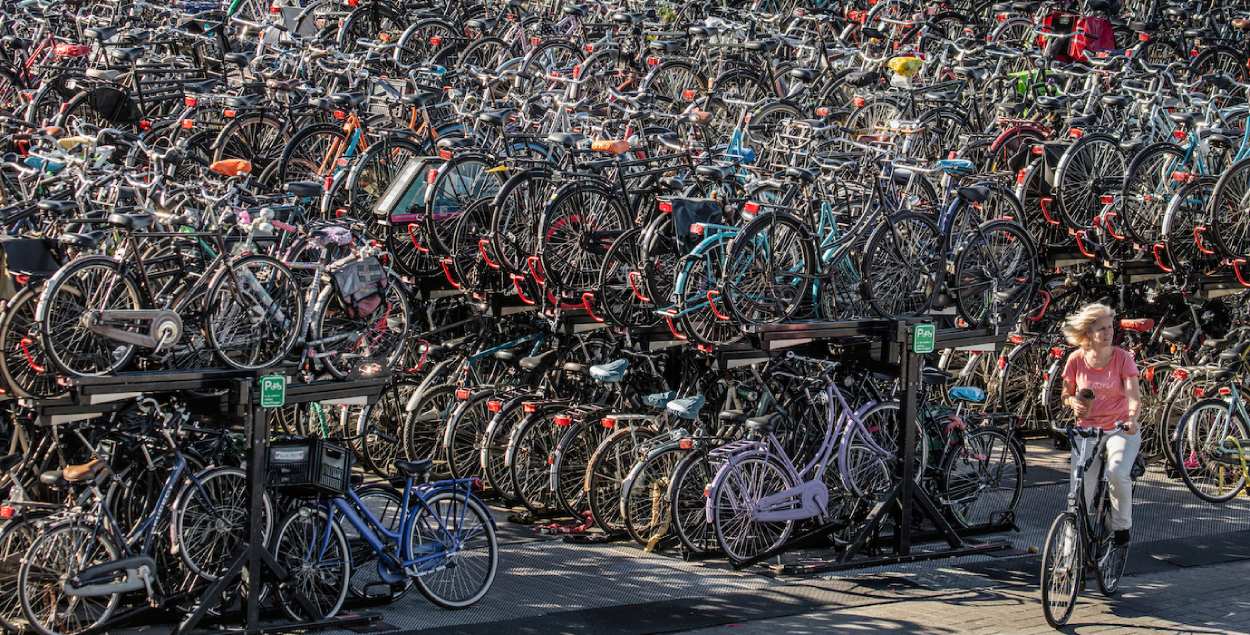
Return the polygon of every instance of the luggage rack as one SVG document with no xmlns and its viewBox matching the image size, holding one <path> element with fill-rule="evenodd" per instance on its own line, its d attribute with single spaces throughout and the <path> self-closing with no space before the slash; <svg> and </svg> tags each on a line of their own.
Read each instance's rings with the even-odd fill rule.
<svg viewBox="0 0 1250 635">
<path fill-rule="evenodd" d="M 154 371 L 121 373 L 109 376 L 73 378 L 69 383 L 69 394 L 62 399 L 25 401 L 40 425 L 51 425 L 87 419 L 119 410 L 136 396 L 198 390 L 219 400 L 217 412 L 233 418 L 243 426 L 248 442 L 248 481 L 249 519 L 262 518 L 264 488 L 252 485 L 265 483 L 269 440 L 267 409 L 260 407 L 258 383 L 262 375 L 282 374 L 281 369 L 260 372 L 252 371 L 211 369 L 192 371 Z M 261 523 L 250 523 L 248 538 L 233 555 L 227 572 L 203 591 L 194 610 L 172 630 L 175 634 L 195 631 L 228 584 L 235 584 L 246 567 L 250 580 L 283 580 L 289 575 L 263 545 Z M 284 406 L 315 402 L 338 404 L 365 405 L 376 402 L 390 381 L 390 372 L 356 379 L 299 382 L 287 377 Z M 362 625 L 379 620 L 379 616 L 370 614 L 343 614 L 330 620 L 297 623 L 281 618 L 268 624 L 262 623 L 260 609 L 260 585 L 249 585 L 244 614 L 234 616 L 235 627 L 218 628 L 216 632 L 252 634 Z M 302 596 L 295 598 L 302 604 L 308 604 Z M 122 619 L 134 617 L 134 613 L 127 613 Z M 269 570 L 262 578 L 262 568 Z"/>
</svg>

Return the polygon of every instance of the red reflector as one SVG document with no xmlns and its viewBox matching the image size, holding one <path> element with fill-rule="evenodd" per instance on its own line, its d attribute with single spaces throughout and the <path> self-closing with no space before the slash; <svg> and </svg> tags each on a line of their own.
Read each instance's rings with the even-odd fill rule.
<svg viewBox="0 0 1250 635">
<path fill-rule="evenodd" d="M 224 118 L 234 118 L 238 112 L 233 109 L 225 109 L 222 114 Z"/>
<path fill-rule="evenodd" d="M 703 493 L 704 498 L 706 498 L 710 497 L 710 495 L 712 486 L 710 483 L 705 486 Z"/>
<path fill-rule="evenodd" d="M 673 209 L 673 205 L 671 201 L 663 200 L 658 203 L 658 210 L 663 213 L 672 213 Z"/>
<path fill-rule="evenodd" d="M 693 89 L 686 89 L 682 91 L 682 99 L 687 102 L 691 102 L 695 99 L 696 93 Z"/>
<path fill-rule="evenodd" d="M 1148 42 L 1151 38 L 1150 34 L 1146 33 L 1139 33 L 1138 36 L 1139 41 L 1144 42 Z"/>
<path fill-rule="evenodd" d="M 575 79 L 579 79 L 581 75 L 581 65 L 575 65 L 572 70 L 572 77 Z"/>
<path fill-rule="evenodd" d="M 0 518 L 5 520 L 12 519 L 15 515 L 15 508 L 10 505 L 4 505 L 0 507 Z"/>
<path fill-rule="evenodd" d="M 341 110 L 336 110 L 332 112 L 333 118 L 340 121 L 347 119 L 347 114 Z"/>
<path fill-rule="evenodd" d="M 1192 391 L 1193 397 L 1200 399 L 1205 397 L 1205 388 L 1200 386 L 1195 386 Z"/>
<path fill-rule="evenodd" d="M 269 14 L 277 14 L 281 13 L 281 8 L 278 4 L 274 3 L 269 6 Z"/>
<path fill-rule="evenodd" d="M 432 185 L 435 181 L 437 177 L 437 169 L 433 168 L 428 170 L 426 180 L 427 180 L 427 184 Z M 441 156 L 441 150 L 440 153 Z"/>
<path fill-rule="evenodd" d="M 438 152 L 439 157 L 444 160 L 449 160 L 454 156 L 451 150 L 447 148 L 440 148 Z"/>
<path fill-rule="evenodd" d="M 616 425 L 616 420 L 611 417 L 606 417 L 601 420 L 601 424 L 603 428 L 608 429 L 614 429 Z"/>
<path fill-rule="evenodd" d="M 1172 376 L 1174 379 L 1183 381 L 1188 379 L 1189 375 L 1188 371 L 1182 368 L 1178 368 L 1173 371 Z"/>
<path fill-rule="evenodd" d="M 525 402 L 522 406 L 524 413 L 529 414 L 536 412 L 538 408 L 538 404 L 535 402 Z"/>
<path fill-rule="evenodd" d="M 553 418 L 554 424 L 559 427 L 566 427 L 572 424 L 572 420 L 571 416 L 567 415 L 560 415 Z"/>
<path fill-rule="evenodd" d="M 471 478 L 471 483 L 473 490 L 479 492 L 484 490 L 485 488 L 484 484 L 481 478 L 475 477 Z"/>
<path fill-rule="evenodd" d="M 1179 141 L 1185 141 L 1188 135 L 1186 131 L 1177 129 L 1172 132 L 1172 136 Z"/>
<path fill-rule="evenodd" d="M 1007 364 L 1007 360 L 1005 356 L 1000 355 L 997 361 L 997 366 L 1000 370 L 1006 368 Z"/>
<path fill-rule="evenodd" d="M 861 108 L 866 104 L 866 99 L 859 96 L 855 96 L 852 100 L 852 105 L 857 108 Z"/>
<path fill-rule="evenodd" d="M 487 410 L 492 413 L 497 413 L 501 411 L 502 407 L 502 402 L 496 399 L 492 399 L 487 401 Z"/>
<path fill-rule="evenodd" d="M 181 128 L 188 130 L 193 129 L 194 125 L 194 120 L 189 119 L 185 119 L 180 122 Z"/>
<path fill-rule="evenodd" d="M 661 62 L 661 58 L 654 56 L 648 56 L 646 59 L 646 64 L 649 66 L 658 66 Z"/>
<path fill-rule="evenodd" d="M 1080 139 L 1084 134 L 1083 129 L 1077 128 L 1071 128 L 1069 131 L 1069 137 L 1076 139 Z"/>
<path fill-rule="evenodd" d="M 188 107 L 194 107 L 198 105 L 198 98 L 192 96 L 184 97 L 184 105 Z"/>
<path fill-rule="evenodd" d="M 693 438 L 683 438 L 679 440 L 679 448 L 683 450 L 689 450 L 693 448 Z"/>
<path fill-rule="evenodd" d="M 751 214 L 757 214 L 760 209 L 760 204 L 756 202 L 749 202 L 744 204 L 744 212 Z"/>
<path fill-rule="evenodd" d="M 1110 205 L 1114 203 L 1115 199 L 1113 195 L 1105 194 L 1102 194 L 1099 199 L 1101 205 Z"/>
<path fill-rule="evenodd" d="M 461 401 L 468 400 L 471 395 L 471 391 L 467 388 L 459 388 L 455 390 L 455 395 L 456 399 Z"/>
<path fill-rule="evenodd" d="M 1222 387 L 1218 389 L 1218 394 L 1221 396 L 1229 396 L 1231 393 L 1231 389 L 1227 387 Z"/>
<path fill-rule="evenodd" d="M 595 49 L 595 47 L 593 43 L 588 43 L 583 46 L 584 51 L 587 53 L 593 53 Z"/>
<path fill-rule="evenodd" d="M 1176 171 L 1172 173 L 1172 180 L 1179 183 L 1183 183 L 1187 182 L 1192 179 L 1192 174 L 1187 172 L 1180 171 Z"/>
<path fill-rule="evenodd" d="M 815 111 L 818 117 L 827 117 L 831 111 L 829 107 L 821 106 L 823 107 L 818 107 Z"/>
<path fill-rule="evenodd" d="M 346 208 L 337 208 L 334 213 L 336 218 L 341 218 L 346 216 L 348 212 Z"/>
<path fill-rule="evenodd" d="M 1050 351 L 1052 358 L 1059 359 L 1064 357 L 1065 350 L 1061 347 L 1051 347 Z"/>
<path fill-rule="evenodd" d="M 538 46 L 542 41 L 541 37 L 535 36 L 531 36 L 529 40 L 531 46 Z"/>
<path fill-rule="evenodd" d="M 436 35 L 429 37 L 429 44 L 436 47 L 441 45 L 443 40 L 441 36 Z"/>
<path fill-rule="evenodd" d="M 1016 345 L 1021 344 L 1025 339 L 1023 335 L 1019 334 L 1013 334 L 1009 336 L 1009 342 Z"/>
</svg>

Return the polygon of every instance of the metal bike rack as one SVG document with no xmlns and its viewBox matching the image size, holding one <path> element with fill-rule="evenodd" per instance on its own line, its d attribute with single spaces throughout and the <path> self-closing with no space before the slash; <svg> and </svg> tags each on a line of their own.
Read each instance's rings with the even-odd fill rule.
<svg viewBox="0 0 1250 635">
<path fill-rule="evenodd" d="M 778 574 L 803 574 L 871 567 L 990 552 L 1008 549 L 1012 546 L 1004 540 L 984 542 L 968 540 L 971 535 L 1011 529 L 1010 517 L 998 526 L 979 527 L 960 530 L 952 527 L 928 492 L 915 484 L 915 425 L 900 425 L 898 444 L 902 450 L 898 485 L 874 506 L 848 546 L 834 558 L 803 565 L 776 564 L 771 568 Z M 811 346 L 837 344 L 844 347 L 844 356 L 854 356 L 859 362 L 896 368 L 900 378 L 900 413 L 905 422 L 916 421 L 923 355 L 912 352 L 912 339 L 915 327 L 927 321 L 924 317 L 894 320 L 865 320 L 842 322 L 807 322 L 760 326 L 755 330 L 752 338 L 762 351 L 774 351 L 777 343 L 809 339 Z M 942 329 L 935 332 L 935 350 L 1003 343 L 1007 335 L 992 329 Z M 826 524 L 792 538 L 777 548 L 744 561 L 730 563 L 737 569 L 764 562 L 837 528 L 836 524 Z M 893 515 L 894 528 L 889 555 L 856 558 L 875 542 L 882 520 Z M 944 539 L 948 548 L 937 550 L 913 551 L 913 543 L 930 538 Z M 919 532 L 914 521 L 918 512 L 934 526 L 934 531 Z"/>
<path fill-rule="evenodd" d="M 90 418 L 118 410 L 135 396 L 184 391 L 219 392 L 225 414 L 233 416 L 243 426 L 249 443 L 247 472 L 250 520 L 262 518 L 264 487 L 265 482 L 269 440 L 266 409 L 259 407 L 257 385 L 261 374 L 277 374 L 277 371 L 204 370 L 200 371 L 165 371 L 120 373 L 112 376 L 75 378 L 70 381 L 69 393 L 65 398 L 25 402 L 34 411 L 36 425 L 53 425 Z M 228 572 L 203 591 L 194 611 L 173 628 L 172 634 L 185 633 L 196 629 L 228 585 L 236 584 L 246 566 L 249 580 L 282 581 L 289 575 L 263 545 L 261 523 L 251 522 L 248 539 L 233 555 Z M 387 372 L 369 378 L 301 383 L 288 380 L 285 404 L 298 404 L 310 402 L 364 404 L 375 403 L 391 378 Z M 216 631 L 249 634 L 357 625 L 376 621 L 379 616 L 350 614 L 319 622 L 292 623 L 288 620 L 276 620 L 271 624 L 262 624 L 259 597 L 261 584 L 249 584 L 243 618 L 236 621 L 240 626 Z M 143 608 L 118 616 L 126 620 L 147 609 Z M 311 613 L 307 600 L 296 592 L 296 599 Z M 262 568 L 268 569 L 269 575 L 262 578 Z"/>
</svg>

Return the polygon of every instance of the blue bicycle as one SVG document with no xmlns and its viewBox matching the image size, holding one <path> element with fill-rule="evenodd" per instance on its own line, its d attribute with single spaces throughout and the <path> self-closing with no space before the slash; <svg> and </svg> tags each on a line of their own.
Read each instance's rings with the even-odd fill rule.
<svg viewBox="0 0 1250 635">
<path fill-rule="evenodd" d="M 358 596 L 399 598 L 414 584 L 427 599 L 444 609 L 462 609 L 477 603 L 490 589 L 498 568 L 498 545 L 493 517 L 474 492 L 482 487 L 478 478 L 467 478 L 426 482 L 432 467 L 431 459 L 413 461 L 395 460 L 395 468 L 406 477 L 402 493 L 388 486 L 372 485 L 348 491 L 345 496 L 322 497 L 298 507 L 280 522 L 272 546 L 276 560 L 290 572 L 290 579 L 276 588 L 277 596 L 285 611 L 296 620 L 322 620 L 335 616 L 350 592 Z"/>
</svg>

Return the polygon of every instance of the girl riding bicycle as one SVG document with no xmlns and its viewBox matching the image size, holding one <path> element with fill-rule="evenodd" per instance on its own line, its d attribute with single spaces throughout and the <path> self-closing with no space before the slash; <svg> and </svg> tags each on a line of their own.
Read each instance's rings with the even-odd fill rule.
<svg viewBox="0 0 1250 635">
<path fill-rule="evenodd" d="M 1063 373 L 1063 402 L 1074 411 L 1078 426 L 1113 431 L 1119 422 L 1123 422 L 1122 433 L 1108 435 L 1104 446 L 1112 511 L 1111 523 L 1116 546 L 1127 545 L 1132 521 L 1132 493 L 1131 470 L 1141 444 L 1141 437 L 1136 417 L 1140 407 L 1139 372 L 1131 352 L 1113 345 L 1113 310 L 1104 304 L 1090 304 L 1067 318 L 1062 329 L 1068 342 L 1078 348 L 1068 356 Z M 1085 497 L 1091 505 L 1097 482 L 1092 479 L 1085 481 Z M 1096 458 L 1090 469 L 1097 471 L 1101 456 Z"/>
</svg>

